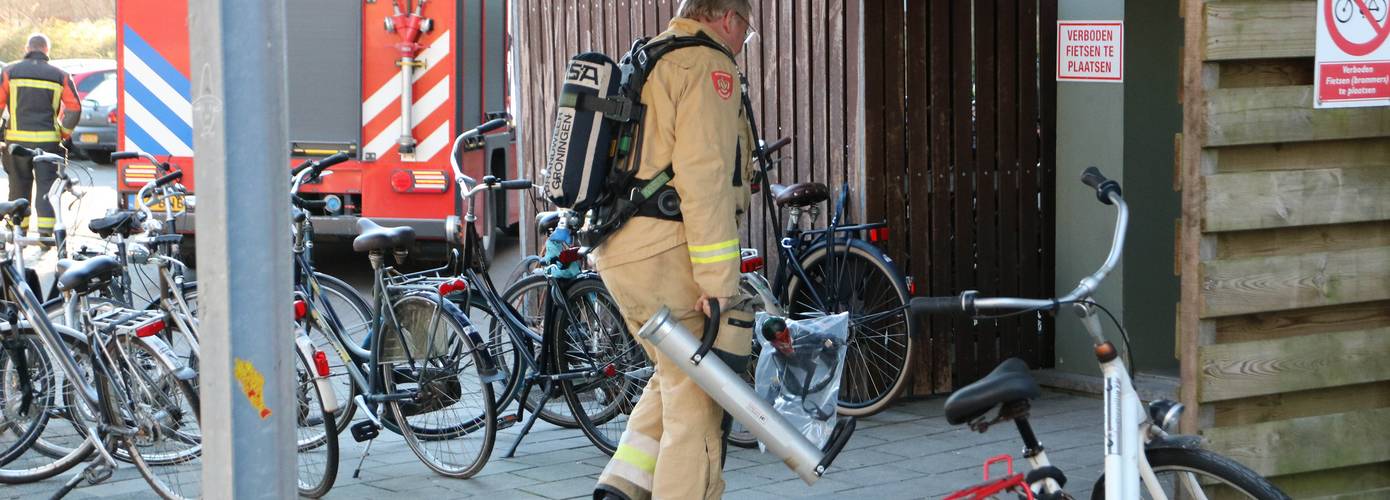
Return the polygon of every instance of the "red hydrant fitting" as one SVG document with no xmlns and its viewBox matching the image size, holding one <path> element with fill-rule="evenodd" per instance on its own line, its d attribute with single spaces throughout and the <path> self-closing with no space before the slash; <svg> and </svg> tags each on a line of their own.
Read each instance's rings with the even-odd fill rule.
<svg viewBox="0 0 1390 500">
<path fill-rule="evenodd" d="M 422 10 L 427 0 L 419 0 L 411 9 L 410 0 L 404 0 L 408 12 L 404 12 L 397 0 L 392 0 L 393 16 L 385 18 L 385 27 L 387 31 L 397 34 L 400 40 L 395 45 L 398 55 L 397 65 L 403 69 L 400 74 L 401 96 L 400 102 L 401 110 L 400 128 L 401 133 L 398 143 L 398 152 L 405 158 L 413 158 L 416 142 L 412 135 L 413 119 L 411 111 L 413 103 L 413 71 L 426 65 L 423 61 L 417 61 L 416 57 L 424 47 L 419 41 L 422 34 L 432 31 L 433 24 L 431 19 L 422 16 Z"/>
</svg>

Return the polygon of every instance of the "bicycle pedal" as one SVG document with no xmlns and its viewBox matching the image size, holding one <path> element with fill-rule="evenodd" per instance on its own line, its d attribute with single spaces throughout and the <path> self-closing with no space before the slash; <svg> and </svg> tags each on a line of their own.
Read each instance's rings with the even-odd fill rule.
<svg viewBox="0 0 1390 500">
<path fill-rule="evenodd" d="M 98 462 L 83 470 L 82 475 L 85 481 L 90 485 L 95 485 L 105 481 L 113 476 L 114 472 L 114 468 L 109 465 Z"/>
<path fill-rule="evenodd" d="M 507 414 L 498 418 L 497 430 L 500 431 L 511 427 L 522 421 L 516 414 Z"/>
<path fill-rule="evenodd" d="M 370 421 L 362 421 L 351 426 L 350 431 L 355 441 L 359 443 L 369 441 L 379 436 L 380 432 L 380 428 Z"/>
</svg>

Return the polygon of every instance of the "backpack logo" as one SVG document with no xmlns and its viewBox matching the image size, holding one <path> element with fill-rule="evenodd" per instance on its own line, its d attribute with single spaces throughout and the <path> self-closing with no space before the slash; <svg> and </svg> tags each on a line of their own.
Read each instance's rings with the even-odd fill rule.
<svg viewBox="0 0 1390 500">
<path fill-rule="evenodd" d="M 729 73 L 721 71 L 715 71 L 711 73 L 714 89 L 721 98 L 727 100 L 733 95 L 733 78 Z"/>
</svg>

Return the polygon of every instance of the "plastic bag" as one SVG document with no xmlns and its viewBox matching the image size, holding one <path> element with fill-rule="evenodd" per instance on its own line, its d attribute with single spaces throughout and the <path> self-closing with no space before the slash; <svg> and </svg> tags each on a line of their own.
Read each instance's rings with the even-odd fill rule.
<svg viewBox="0 0 1390 500">
<path fill-rule="evenodd" d="M 755 391 L 791 424 L 797 428 L 819 449 L 825 446 L 836 424 L 837 401 L 847 348 L 849 317 L 847 313 L 801 320 L 790 320 L 760 312 L 756 316 L 756 331 L 761 348 L 754 376 Z M 761 442 L 759 447 L 766 453 L 766 447 Z"/>
</svg>

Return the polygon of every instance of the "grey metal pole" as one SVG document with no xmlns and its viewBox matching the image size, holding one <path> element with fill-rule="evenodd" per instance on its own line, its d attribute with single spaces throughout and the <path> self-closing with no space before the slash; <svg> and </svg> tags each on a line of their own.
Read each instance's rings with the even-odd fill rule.
<svg viewBox="0 0 1390 500">
<path fill-rule="evenodd" d="M 295 418 L 297 410 L 292 392 L 291 273 L 289 244 L 287 99 L 284 4 L 281 0 L 200 0 L 189 3 L 195 158 L 200 306 L 201 374 L 204 497 L 218 499 L 292 498 L 296 495 Z"/>
</svg>

